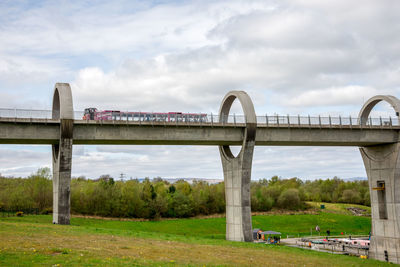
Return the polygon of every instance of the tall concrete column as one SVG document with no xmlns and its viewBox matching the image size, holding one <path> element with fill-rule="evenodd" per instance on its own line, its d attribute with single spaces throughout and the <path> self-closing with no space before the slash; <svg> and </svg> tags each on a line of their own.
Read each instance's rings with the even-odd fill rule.
<svg viewBox="0 0 400 267">
<path fill-rule="evenodd" d="M 362 147 L 360 149 L 368 177 L 371 200 L 372 232 L 369 254 L 370 258 L 396 263 L 400 263 L 400 167 L 399 154 L 400 142 L 392 144 Z M 366 102 L 360 112 L 359 118 L 361 125 L 366 125 L 370 112 L 377 103 L 381 101 L 385 101 L 391 104 L 398 116 L 400 109 L 400 101 L 396 98 L 392 96 L 375 96 Z"/>
<path fill-rule="evenodd" d="M 231 91 L 225 97 L 222 102 L 219 114 L 220 122 L 227 122 L 230 109 L 232 104 L 236 98 L 240 101 L 244 112 L 246 124 L 243 134 L 243 141 L 241 150 L 235 158 L 228 146 L 219 146 L 224 175 L 225 187 L 226 211 L 226 239 L 234 241 L 244 241 L 248 242 L 252 241 L 252 225 L 251 214 L 250 191 L 251 170 L 257 123 L 253 104 L 249 96 L 244 91 Z"/>
<path fill-rule="evenodd" d="M 71 177 L 72 155 L 73 133 L 73 121 L 74 117 L 72 95 L 71 89 L 68 83 L 56 83 L 54 91 L 53 100 L 52 119 L 60 119 L 60 135 L 59 144 L 53 145 L 52 150 L 53 158 L 52 162 L 53 168 L 53 224 L 70 224 L 70 187 Z"/>
</svg>

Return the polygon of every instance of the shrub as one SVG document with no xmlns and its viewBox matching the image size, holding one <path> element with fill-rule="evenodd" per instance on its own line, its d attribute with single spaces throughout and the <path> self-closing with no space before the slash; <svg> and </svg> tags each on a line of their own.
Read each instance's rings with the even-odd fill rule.
<svg viewBox="0 0 400 267">
<path fill-rule="evenodd" d="M 353 203 L 357 204 L 361 202 L 361 198 L 360 193 L 352 189 L 347 189 L 343 191 L 342 197 L 342 201 L 346 203 Z"/>
<path fill-rule="evenodd" d="M 300 200 L 298 189 L 292 188 L 291 188 L 282 192 L 278 199 L 278 203 L 279 207 L 286 209 L 295 210 L 301 208 L 302 204 Z"/>
</svg>

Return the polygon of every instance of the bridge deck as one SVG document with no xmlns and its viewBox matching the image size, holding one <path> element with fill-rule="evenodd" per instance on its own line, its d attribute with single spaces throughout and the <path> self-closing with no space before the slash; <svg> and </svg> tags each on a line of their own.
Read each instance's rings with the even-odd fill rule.
<svg viewBox="0 0 400 267">
<path fill-rule="evenodd" d="M 240 145 L 243 139 L 245 123 L 177 122 L 135 121 L 96 121 L 74 120 L 74 144 L 137 144 L 156 145 L 160 144 L 173 145 Z M 362 126 L 358 125 L 294 124 L 257 124 L 256 145 L 267 146 L 271 145 L 294 146 L 367 146 L 397 142 L 400 126 L 382 125 L 376 125 Z M 5 144 L 57 144 L 59 139 L 59 121 L 50 119 L 16 118 L 0 118 L 0 143 Z"/>
</svg>

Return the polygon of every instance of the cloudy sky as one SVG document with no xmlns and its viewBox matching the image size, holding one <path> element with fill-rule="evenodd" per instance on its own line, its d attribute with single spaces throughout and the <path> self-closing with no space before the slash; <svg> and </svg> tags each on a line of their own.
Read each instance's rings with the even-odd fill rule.
<svg viewBox="0 0 400 267">
<path fill-rule="evenodd" d="M 354 0 L 321 1 L 317 0 L 264 1 L 199 1 L 29 1 L 3 0 L 0 4 L 0 108 L 50 109 L 54 84 L 58 82 L 68 82 L 72 86 L 75 110 L 82 110 L 87 107 L 136 111 L 181 111 L 217 113 L 222 98 L 230 90 L 246 90 L 252 98 L 257 114 L 348 115 L 357 116 L 364 101 L 376 94 L 400 95 L 400 2 L 387 0 L 378 1 Z M 103 173 L 117 177 L 122 173 L 127 177 L 189 177 L 222 178 L 222 168 L 217 147 L 153 146 L 74 146 L 72 175 L 96 178 Z M 338 176 L 343 178 L 366 176 L 358 148 L 322 147 L 255 147 L 252 179 L 268 178 L 274 175 L 311 179 Z M 0 174 L 8 176 L 26 176 L 40 167 L 51 166 L 51 148 L 47 146 L 21 146 L 1 145 L 0 150 Z M 390 116 L 394 112 L 386 105 L 380 103 L 373 115 Z"/>
</svg>

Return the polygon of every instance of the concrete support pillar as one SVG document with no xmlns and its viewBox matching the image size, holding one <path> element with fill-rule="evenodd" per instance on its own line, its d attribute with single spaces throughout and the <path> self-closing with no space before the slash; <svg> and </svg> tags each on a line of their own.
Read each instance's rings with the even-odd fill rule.
<svg viewBox="0 0 400 267">
<path fill-rule="evenodd" d="M 369 253 L 369 257 L 380 260 L 396 263 L 400 263 L 400 168 L 399 153 L 400 143 L 393 144 L 361 147 L 360 150 L 367 173 L 369 184 L 371 201 L 372 233 Z M 395 110 L 398 116 L 400 109 L 400 101 L 396 98 L 392 96 L 375 96 L 367 101 L 360 113 L 359 119 L 361 124 L 366 125 L 371 109 L 378 103 L 383 100 L 391 104 Z"/>
<path fill-rule="evenodd" d="M 53 224 L 70 224 L 70 187 L 71 177 L 72 155 L 73 133 L 73 121 L 74 117 L 72 97 L 72 93 L 69 84 L 63 83 L 57 83 L 55 86 L 53 100 L 52 119 L 60 119 L 60 135 L 59 144 L 53 145 L 52 150 L 53 158 L 52 162 L 53 170 Z"/>
<path fill-rule="evenodd" d="M 222 102 L 219 115 L 220 117 L 220 122 L 227 122 L 230 108 L 233 102 L 236 98 L 240 101 L 245 115 L 246 125 L 243 131 L 243 141 L 240 153 L 235 157 L 228 146 L 219 146 L 224 175 L 225 187 L 226 211 L 226 240 L 252 242 L 252 225 L 251 214 L 250 191 L 251 170 L 254 147 L 257 122 L 253 104 L 249 96 L 244 91 L 231 91 L 225 97 Z"/>
</svg>

